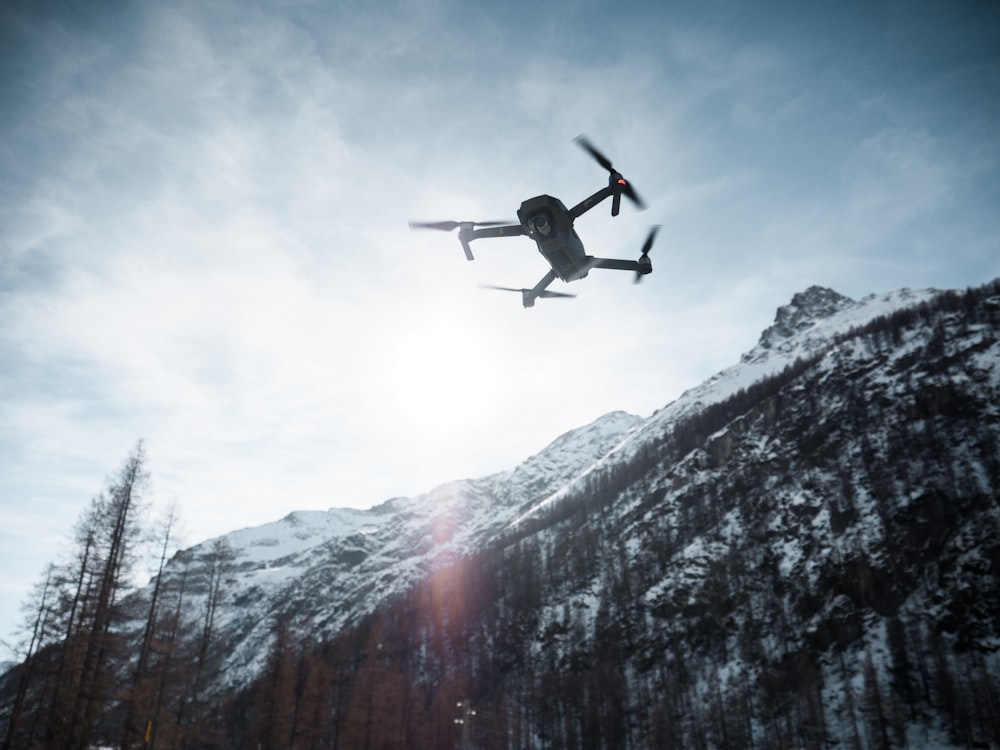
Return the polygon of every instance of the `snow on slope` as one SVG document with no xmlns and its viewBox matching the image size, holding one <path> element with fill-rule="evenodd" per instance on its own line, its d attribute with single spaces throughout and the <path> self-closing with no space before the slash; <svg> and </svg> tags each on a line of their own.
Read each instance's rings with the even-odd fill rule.
<svg viewBox="0 0 1000 750">
<path fill-rule="evenodd" d="M 348 537 L 372 525 L 377 520 L 370 511 L 360 511 L 349 509 L 332 509 L 328 511 L 294 511 L 279 521 L 265 525 L 237 530 L 226 535 L 229 544 L 241 562 L 267 567 L 275 562 L 300 554 L 326 539 Z"/>
<path fill-rule="evenodd" d="M 447 517 L 453 533 L 437 540 L 439 544 L 452 541 L 455 535 L 465 543 L 487 528 L 499 528 L 503 519 L 532 498 L 572 480 L 618 444 L 623 436 L 642 422 L 642 418 L 619 411 L 604 415 L 590 424 L 562 435 L 540 452 L 528 458 L 514 469 L 476 480 L 460 480 L 441 485 L 428 493 L 411 498 L 394 498 L 367 510 L 336 508 L 325 511 L 295 511 L 276 522 L 235 531 L 224 536 L 235 557 L 237 566 L 271 567 L 300 557 L 316 546 L 338 540 L 348 540 L 358 535 L 376 536 L 401 516 L 406 516 L 413 529 L 429 524 L 439 529 Z M 194 550 L 206 555 L 216 538 L 197 545 Z M 476 503 L 485 492 L 487 502 Z"/>
<path fill-rule="evenodd" d="M 925 302 L 940 294 L 938 290 L 900 290 L 877 296 L 872 295 L 858 302 L 825 288 L 815 286 L 794 296 L 791 303 L 778 309 L 774 324 L 764 331 L 757 345 L 742 356 L 739 363 L 721 371 L 700 385 L 686 391 L 675 401 L 657 412 L 632 436 L 626 449 L 641 445 L 650 433 L 660 434 L 671 424 L 711 404 L 720 402 L 768 377 L 779 373 L 800 359 L 814 355 L 829 345 L 836 336 L 862 326 L 879 317 L 890 315 L 898 310 Z"/>
</svg>

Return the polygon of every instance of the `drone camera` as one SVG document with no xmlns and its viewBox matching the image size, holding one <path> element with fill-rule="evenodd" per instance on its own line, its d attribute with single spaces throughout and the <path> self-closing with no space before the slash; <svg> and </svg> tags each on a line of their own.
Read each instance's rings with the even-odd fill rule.
<svg viewBox="0 0 1000 750">
<path fill-rule="evenodd" d="M 528 234 L 532 236 L 538 236 L 551 239 L 556 233 L 556 226 L 552 214 L 547 210 L 543 208 L 539 208 L 527 214 L 524 224 Z"/>
</svg>

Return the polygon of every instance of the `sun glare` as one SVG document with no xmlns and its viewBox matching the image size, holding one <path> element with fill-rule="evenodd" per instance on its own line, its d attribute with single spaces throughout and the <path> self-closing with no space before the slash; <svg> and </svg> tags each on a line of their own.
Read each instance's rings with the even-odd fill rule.
<svg viewBox="0 0 1000 750">
<path fill-rule="evenodd" d="M 385 396 L 399 419 L 419 434 L 429 437 L 442 436 L 477 428 L 494 415 L 500 406 L 503 382 L 502 368 L 484 343 L 484 332 L 459 316 L 433 314 L 410 324 L 394 343 L 389 354 L 390 365 L 386 369 Z"/>
</svg>

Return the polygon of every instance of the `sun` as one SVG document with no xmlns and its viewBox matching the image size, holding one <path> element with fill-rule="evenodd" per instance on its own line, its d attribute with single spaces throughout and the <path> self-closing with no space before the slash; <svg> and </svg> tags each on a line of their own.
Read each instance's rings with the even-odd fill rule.
<svg viewBox="0 0 1000 750">
<path fill-rule="evenodd" d="M 396 417 L 423 437 L 440 437 L 463 433 L 480 427 L 491 419 L 501 407 L 505 368 L 487 342 L 489 338 L 482 328 L 470 323 L 466 317 L 450 312 L 426 314 L 408 322 L 405 330 L 392 342 L 385 371 L 383 394 Z"/>
</svg>

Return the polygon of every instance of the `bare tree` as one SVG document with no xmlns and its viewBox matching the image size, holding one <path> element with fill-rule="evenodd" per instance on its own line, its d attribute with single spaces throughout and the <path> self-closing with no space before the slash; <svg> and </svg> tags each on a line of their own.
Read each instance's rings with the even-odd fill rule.
<svg viewBox="0 0 1000 750">
<path fill-rule="evenodd" d="M 203 576 L 206 593 L 205 611 L 202 623 L 201 634 L 197 644 L 197 656 L 190 691 L 181 700 L 178 710 L 176 722 L 183 736 L 182 747 L 186 745 L 189 733 L 187 724 L 200 721 L 200 716 L 191 717 L 187 710 L 192 706 L 196 707 L 201 702 L 210 651 L 215 633 L 215 618 L 224 593 L 224 582 L 235 556 L 226 538 L 220 538 L 213 542 L 209 552 L 206 556 Z"/>
<path fill-rule="evenodd" d="M 97 535 L 95 596 L 93 612 L 90 618 L 79 685 L 70 722 L 68 747 L 82 750 L 90 745 L 91 735 L 108 687 L 106 668 L 108 658 L 115 645 L 110 634 L 116 605 L 124 585 L 132 548 L 139 535 L 138 519 L 141 510 L 142 494 L 148 484 L 149 476 L 145 469 L 145 450 L 140 440 L 116 477 L 109 482 L 106 492 L 94 499 L 89 510 L 93 528 Z"/>
<path fill-rule="evenodd" d="M 44 644 L 44 635 L 51 605 L 50 601 L 53 587 L 54 567 L 50 564 L 47 569 L 45 578 L 38 595 L 39 603 L 35 611 L 35 615 L 25 656 L 22 664 L 16 692 L 8 723 L 3 746 L 4 750 L 14 747 L 15 738 L 29 688 L 33 678 L 38 654 Z M 29 737 L 28 742 L 33 738 Z"/>
</svg>

